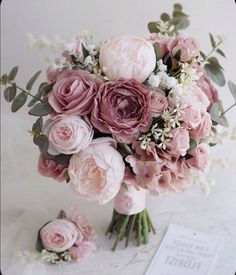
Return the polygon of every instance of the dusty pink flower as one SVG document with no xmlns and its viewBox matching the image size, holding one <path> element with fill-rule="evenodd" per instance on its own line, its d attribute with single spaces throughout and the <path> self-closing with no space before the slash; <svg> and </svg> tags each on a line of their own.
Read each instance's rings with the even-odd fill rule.
<svg viewBox="0 0 236 275">
<path fill-rule="evenodd" d="M 50 145 L 48 150 L 50 154 L 55 155 L 60 153 L 67 154 L 73 154 L 81 151 L 88 147 L 91 142 L 93 137 L 93 133 L 92 126 L 84 120 L 77 116 L 66 116 L 62 115 L 55 118 L 56 119 L 46 121 L 44 128 L 44 134 L 48 137 Z"/>
<path fill-rule="evenodd" d="M 146 87 L 135 80 L 129 80 L 121 79 L 116 81 L 107 83 L 101 86 L 95 99 L 95 106 L 91 117 L 91 121 L 95 128 L 104 133 L 112 133 L 121 142 L 125 140 L 126 144 L 132 141 L 133 137 L 138 135 L 140 131 L 146 131 L 150 127 L 152 118 L 149 105 L 150 101 L 150 94 Z"/>
<path fill-rule="evenodd" d="M 124 177 L 125 163 L 124 165 L 123 159 L 119 152 L 114 148 L 114 141 L 110 138 L 98 138 L 93 140 L 91 144 L 84 150 L 77 154 L 75 154 L 71 157 L 70 162 L 68 169 L 69 176 L 71 181 L 71 185 L 75 193 L 81 197 L 92 200 L 96 200 L 101 203 L 105 203 L 112 199 L 118 192 Z"/>
<path fill-rule="evenodd" d="M 201 114 L 201 123 L 194 129 L 190 131 L 190 137 L 195 140 L 199 140 L 207 138 L 210 134 L 212 125 L 212 122 L 211 117 L 209 113 L 206 112 Z"/>
<path fill-rule="evenodd" d="M 88 71 L 82 70 L 76 70 L 66 69 L 59 75 L 54 85 L 52 90 L 49 94 L 48 99 L 49 103 L 57 114 L 62 114 L 73 115 L 84 116 L 90 113 L 94 106 L 94 98 L 102 82 L 99 78 L 92 76 Z"/>
<path fill-rule="evenodd" d="M 184 127 L 179 127 L 172 130 L 171 129 L 171 133 L 173 137 L 170 141 L 169 144 L 169 148 L 170 154 L 171 154 L 177 157 L 186 155 L 186 153 L 189 148 L 189 144 L 190 140 L 189 135 L 189 131 L 183 128 Z"/>
<path fill-rule="evenodd" d="M 169 43 L 168 42 L 168 47 L 174 57 L 176 54 L 176 53 L 180 51 L 180 61 L 185 62 L 191 61 L 191 60 L 199 55 L 199 45 L 197 41 L 194 38 L 185 36 L 186 35 L 178 35 L 174 37 L 173 37 Z"/>
<path fill-rule="evenodd" d="M 54 65 L 49 66 L 46 72 L 47 77 L 47 81 L 50 83 L 54 84 L 56 81 L 62 70 L 62 69 L 57 68 L 56 64 L 52 64 Z"/>
<path fill-rule="evenodd" d="M 139 82 L 144 82 L 153 71 L 155 69 L 156 61 L 156 56 L 152 44 L 143 38 L 134 36 L 118 36 L 110 40 L 103 45 L 100 51 L 99 60 L 100 66 L 108 78 L 112 80 L 117 80 L 120 78 L 130 79 L 134 79 Z"/>
<path fill-rule="evenodd" d="M 73 260 L 77 262 L 78 262 L 84 259 L 92 252 L 96 250 L 96 246 L 94 242 L 88 241 L 84 241 L 79 243 L 74 245 L 74 246 L 69 249 L 70 255 L 71 255 Z"/>
<path fill-rule="evenodd" d="M 158 196 L 166 195 L 171 191 L 173 191 L 170 184 L 172 180 L 170 171 L 166 170 L 161 172 L 160 173 L 160 174 L 147 185 L 148 190 L 154 195 L 160 195 Z"/>
<path fill-rule="evenodd" d="M 183 126 L 189 129 L 193 129 L 197 127 L 201 122 L 201 113 L 199 108 L 197 107 L 199 106 L 192 105 L 189 105 L 182 107 L 181 111 L 180 120 L 184 121 Z"/>
<path fill-rule="evenodd" d="M 155 91 L 151 91 L 151 96 L 150 107 L 152 114 L 153 117 L 157 117 L 161 115 L 162 115 L 163 111 L 168 108 L 168 102 L 164 92 L 162 90 L 159 90 Z"/>
<path fill-rule="evenodd" d="M 76 227 L 72 222 L 62 219 L 57 219 L 50 222 L 43 227 L 40 231 L 40 237 L 43 245 L 45 249 L 52 251 L 58 252 L 62 252 L 72 247 L 78 238 L 82 238 Z"/>
<path fill-rule="evenodd" d="M 204 143 L 200 144 L 195 148 L 191 150 L 188 151 L 188 152 L 192 157 L 186 161 L 186 162 L 190 167 L 202 170 L 206 169 L 209 165 L 210 159 L 210 153 L 209 146 L 206 144 L 202 144 Z"/>
<path fill-rule="evenodd" d="M 68 164 L 59 164 L 56 162 L 52 160 L 49 160 L 45 159 L 44 155 L 42 153 L 39 158 L 38 165 L 38 170 L 41 175 L 46 177 L 50 177 L 60 182 L 64 181 L 66 178 L 66 173 L 68 166 Z"/>
<path fill-rule="evenodd" d="M 170 41 L 170 37 L 167 36 L 159 33 L 151 33 L 146 39 L 152 43 L 153 45 L 156 44 L 158 45 L 160 52 L 160 56 L 161 58 L 167 54 L 169 53 L 168 44 Z"/>
</svg>

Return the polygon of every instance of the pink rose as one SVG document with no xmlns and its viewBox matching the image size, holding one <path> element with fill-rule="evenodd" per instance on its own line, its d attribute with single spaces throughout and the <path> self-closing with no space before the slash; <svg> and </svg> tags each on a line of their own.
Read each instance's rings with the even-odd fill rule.
<svg viewBox="0 0 236 275">
<path fill-rule="evenodd" d="M 58 252 L 62 252 L 71 248 L 79 237 L 79 233 L 75 225 L 71 222 L 66 220 L 61 219 L 57 219 L 50 222 L 43 227 L 40 231 L 40 237 L 44 248 L 51 251 Z"/>
<path fill-rule="evenodd" d="M 97 78 L 92 75 L 87 71 L 81 70 L 74 70 L 66 69 L 59 75 L 54 85 L 52 90 L 49 94 L 48 99 L 49 103 L 52 107 L 56 113 L 60 114 L 73 115 L 84 116 L 90 113 L 94 106 L 94 98 L 102 82 L 99 78 Z"/>
<path fill-rule="evenodd" d="M 180 120 L 184 121 L 183 126 L 189 129 L 193 129 L 197 127 L 201 122 L 201 113 L 198 107 L 199 106 L 191 105 L 186 105 L 188 106 L 184 106 L 181 111 Z"/>
<path fill-rule="evenodd" d="M 68 164 L 59 164 L 56 162 L 52 160 L 49 160 L 45 159 L 44 155 L 42 153 L 39 158 L 38 166 L 38 170 L 41 175 L 46 177 L 50 177 L 60 182 L 64 181 L 66 179 L 66 175 Z"/>
<path fill-rule="evenodd" d="M 79 243 L 76 245 L 75 245 L 69 249 L 70 255 L 71 255 L 73 260 L 77 262 L 78 262 L 84 259 L 92 252 L 96 250 L 96 244 L 90 241 L 84 241 L 80 243 Z"/>
<path fill-rule="evenodd" d="M 124 165 L 123 159 L 119 152 L 113 147 L 114 141 L 110 138 L 99 138 L 93 140 L 91 144 L 85 150 L 80 152 L 79 154 L 75 154 L 71 157 L 70 162 L 68 169 L 71 185 L 75 193 L 81 197 L 92 200 L 96 200 L 101 203 L 105 203 L 112 199 L 118 192 L 124 177 L 125 163 Z"/>
<path fill-rule="evenodd" d="M 48 82 L 54 84 L 56 81 L 62 70 L 62 69 L 57 68 L 56 63 L 48 67 L 47 72 L 46 70 L 47 80 Z M 56 60 L 55 62 L 57 62 Z"/>
<path fill-rule="evenodd" d="M 170 153 L 171 154 L 178 157 L 181 155 L 181 156 L 185 156 L 187 151 L 189 148 L 189 144 L 190 140 L 189 135 L 189 131 L 183 128 L 183 127 L 179 127 L 172 130 L 171 129 L 171 133 L 173 137 L 169 143 L 169 147 Z"/>
<path fill-rule="evenodd" d="M 211 132 L 212 122 L 211 117 L 209 113 L 206 112 L 201 114 L 201 122 L 198 126 L 198 127 L 190 131 L 190 137 L 195 140 L 199 140 L 207 138 L 210 134 Z"/>
<path fill-rule="evenodd" d="M 191 61 L 191 60 L 199 55 L 199 45 L 197 41 L 194 38 L 185 36 L 186 35 L 178 35 L 174 37 L 173 37 L 169 43 L 168 42 L 168 47 L 174 57 L 176 54 L 176 53 L 180 51 L 180 61 L 185 62 Z"/>
<path fill-rule="evenodd" d="M 95 128 L 104 133 L 112 133 L 119 141 L 127 143 L 131 142 L 134 137 L 138 135 L 140 131 L 146 132 L 151 124 L 152 119 L 149 105 L 150 101 L 150 94 L 146 87 L 135 80 L 129 80 L 121 79 L 114 82 L 109 82 L 101 86 L 95 99 L 95 106 L 91 117 L 91 121 Z"/>
<path fill-rule="evenodd" d="M 118 36 L 120 37 L 115 37 L 107 42 L 103 45 L 100 51 L 99 60 L 100 66 L 103 70 L 107 77 L 112 80 L 117 80 L 120 78 L 130 79 L 134 79 L 139 82 L 144 82 L 153 71 L 156 65 L 156 56 L 152 44 L 143 38 L 134 36 Z"/>
<path fill-rule="evenodd" d="M 146 39 L 152 43 L 153 45 L 156 44 L 158 45 L 160 52 L 160 56 L 161 58 L 165 56 L 165 55 L 169 53 L 168 44 L 170 41 L 170 37 L 167 36 L 159 33 L 151 33 Z"/>
<path fill-rule="evenodd" d="M 151 96 L 150 107 L 152 114 L 153 117 L 156 117 L 161 116 L 164 110 L 167 109 L 168 105 L 168 102 L 164 92 L 162 90 L 159 90 L 155 91 L 151 91 Z"/>
<path fill-rule="evenodd" d="M 207 75 L 204 73 L 197 82 L 196 84 L 204 93 L 207 97 L 210 103 L 210 105 L 208 107 L 208 111 L 210 111 L 212 104 L 218 100 L 219 99 L 218 94 L 218 92 Z"/>
<path fill-rule="evenodd" d="M 205 144 L 201 143 L 203 144 L 200 144 L 195 148 L 189 151 L 188 153 L 192 156 L 190 159 L 186 160 L 186 162 L 190 167 L 202 170 L 206 169 L 208 167 L 210 160 L 210 153 L 209 146 Z"/>
<path fill-rule="evenodd" d="M 73 154 L 81 151 L 88 147 L 92 140 L 93 136 L 93 131 L 91 125 L 84 120 L 79 117 L 75 116 L 58 116 L 52 120 L 47 120 L 44 126 L 44 134 L 48 135 L 49 143 L 49 147 L 48 152 L 53 155 L 60 153 L 67 154 Z"/>
</svg>

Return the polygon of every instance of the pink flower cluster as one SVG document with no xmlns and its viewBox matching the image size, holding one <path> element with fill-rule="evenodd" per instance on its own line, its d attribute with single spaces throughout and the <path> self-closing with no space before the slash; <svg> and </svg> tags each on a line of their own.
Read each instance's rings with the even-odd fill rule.
<svg viewBox="0 0 236 275">
<path fill-rule="evenodd" d="M 95 240 L 95 233 L 94 229 L 90 226 L 88 221 L 86 217 L 78 212 L 74 207 L 70 207 L 67 212 L 63 218 L 59 218 L 52 221 L 43 226 L 40 231 L 40 237 L 43 247 L 47 250 L 51 252 L 61 253 L 67 251 L 68 251 L 71 256 L 73 260 L 77 262 L 87 257 L 90 253 L 96 249 Z"/>
</svg>

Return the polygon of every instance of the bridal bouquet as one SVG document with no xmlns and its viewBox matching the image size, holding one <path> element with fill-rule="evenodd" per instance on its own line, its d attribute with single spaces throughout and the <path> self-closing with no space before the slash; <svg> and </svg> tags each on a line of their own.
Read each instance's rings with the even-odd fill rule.
<svg viewBox="0 0 236 275">
<path fill-rule="evenodd" d="M 223 41 L 221 37 L 216 38 L 209 34 L 212 49 L 208 55 L 201 51 L 198 43 L 193 37 L 179 32 L 190 24 L 188 17 L 184 12 L 181 5 L 175 4 L 172 16 L 163 12 L 160 21 L 148 23 L 150 34 L 143 37 L 125 35 L 112 38 L 103 43 L 94 44 L 90 36 L 86 33 L 74 37 L 69 43 L 65 43 L 61 54 L 47 70 L 47 80 L 40 84 L 36 93 L 32 92 L 32 87 L 41 72 L 37 72 L 22 89 L 14 82 L 18 67 L 1 77 L 1 84 L 6 86 L 4 97 L 11 105 L 12 112 L 16 112 L 31 98 L 28 104 L 29 114 L 38 117 L 31 130 L 33 141 L 40 149 L 38 168 L 41 175 L 69 183 L 70 187 L 79 198 L 98 201 L 102 205 L 114 198 L 114 207 L 113 216 L 106 234 L 116 234 L 113 251 L 121 239 L 126 239 L 126 247 L 134 231 L 138 245 L 148 242 L 148 234 L 156 232 L 146 207 L 146 195 L 151 194 L 158 196 L 166 195 L 172 192 L 182 192 L 191 186 L 191 170 L 205 170 L 209 166 L 210 154 L 209 146 L 216 145 L 212 140 L 219 124 L 224 126 L 228 125 L 218 92 L 213 83 L 223 86 L 226 82 L 222 68 L 215 54 L 226 57 L 220 47 Z M 236 85 L 230 80 L 228 85 L 236 102 Z M 231 109 L 235 103 L 227 109 Z"/>
</svg>

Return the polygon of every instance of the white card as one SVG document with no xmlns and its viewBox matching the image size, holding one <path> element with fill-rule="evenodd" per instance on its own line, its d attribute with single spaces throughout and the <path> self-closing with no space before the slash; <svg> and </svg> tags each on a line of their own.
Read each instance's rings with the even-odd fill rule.
<svg viewBox="0 0 236 275">
<path fill-rule="evenodd" d="M 180 226 L 174 225 L 170 225 L 170 226 L 162 242 L 146 272 L 145 275 L 210 275 L 211 270 L 223 241 L 221 237 L 204 233 L 199 232 L 184 228 Z"/>
</svg>

